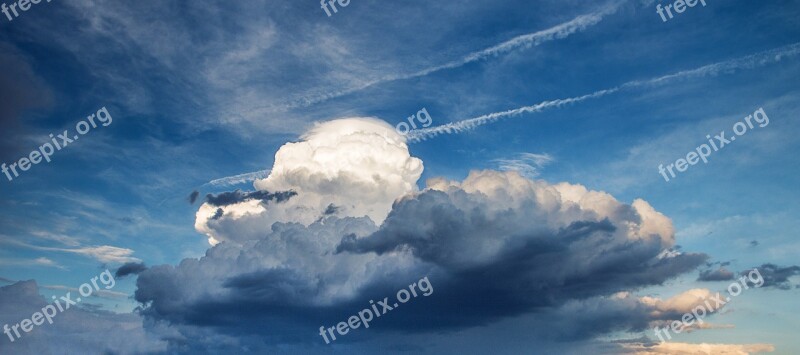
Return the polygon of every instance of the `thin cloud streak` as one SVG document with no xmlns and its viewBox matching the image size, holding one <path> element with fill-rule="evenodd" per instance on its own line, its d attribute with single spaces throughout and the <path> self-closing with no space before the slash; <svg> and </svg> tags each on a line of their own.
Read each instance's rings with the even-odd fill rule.
<svg viewBox="0 0 800 355">
<path fill-rule="evenodd" d="M 130 295 L 121 292 L 106 290 L 96 290 L 90 295 L 93 297 L 103 298 L 110 299 L 127 299 Z M 78 288 L 60 285 L 41 285 L 40 288 L 56 291 L 80 292 Z"/>
<path fill-rule="evenodd" d="M 546 165 L 550 163 L 554 160 L 553 157 L 548 154 L 521 153 L 514 159 L 495 159 L 494 161 L 497 165 L 499 170 L 504 171 L 515 171 L 526 177 L 533 179 L 539 176 L 539 171 Z"/>
<path fill-rule="evenodd" d="M 97 246 L 84 246 L 77 248 L 59 248 L 38 246 L 29 244 L 0 235 L 0 243 L 13 245 L 33 250 L 55 252 L 71 253 L 89 257 L 104 263 L 119 263 L 123 264 L 129 262 L 140 262 L 141 260 L 131 256 L 135 252 L 132 249 L 116 247 L 107 245 Z"/>
<path fill-rule="evenodd" d="M 5 266 L 33 266 L 54 267 L 59 269 L 66 270 L 66 268 L 51 260 L 44 257 L 40 257 L 35 259 L 0 259 L 0 265 Z"/>
<path fill-rule="evenodd" d="M 106 290 L 95 290 L 91 295 L 91 297 L 94 297 L 110 299 L 124 299 L 129 297 L 130 295 L 121 292 Z M 62 285 L 39 285 L 40 288 L 55 291 L 80 292 L 78 288 L 71 287 Z M 11 284 L 19 282 L 18 280 L 14 280 L 0 277 L 0 282 Z"/>
<path fill-rule="evenodd" d="M 578 103 L 589 99 L 598 98 L 612 94 L 624 89 L 663 84 L 673 80 L 693 78 L 716 75 L 742 69 L 749 69 L 780 61 L 785 57 L 800 55 L 800 42 L 731 60 L 707 65 L 696 69 L 686 70 L 652 79 L 632 81 L 612 88 L 597 91 L 586 95 L 570 98 L 545 101 L 538 104 L 505 111 L 492 113 L 439 126 L 412 131 L 407 134 L 409 144 L 425 140 L 441 134 L 450 134 L 463 132 L 501 119 L 529 113 L 537 113 L 549 108 L 555 108 L 570 104 Z"/>
<path fill-rule="evenodd" d="M 544 30 L 519 36 L 485 49 L 471 53 L 460 59 L 451 61 L 444 64 L 423 69 L 413 73 L 397 75 L 388 75 L 352 88 L 303 98 L 284 105 L 277 110 L 280 112 L 301 107 L 306 107 L 321 103 L 329 100 L 358 92 L 374 86 L 390 82 L 412 79 L 426 76 L 444 70 L 458 68 L 471 63 L 508 53 L 521 48 L 527 48 L 558 39 L 562 39 L 584 30 L 601 22 L 605 17 L 614 13 L 626 0 L 612 2 L 598 12 L 581 15 L 569 21 Z"/>
<path fill-rule="evenodd" d="M 203 185 L 204 186 L 209 186 L 220 187 L 231 186 L 266 178 L 272 170 L 262 170 L 260 171 L 252 172 L 248 173 L 240 174 L 232 176 L 215 179 Z"/>
<path fill-rule="evenodd" d="M 545 101 L 538 104 L 505 111 L 492 113 L 473 118 L 434 127 L 409 132 L 407 136 L 409 143 L 413 143 L 425 140 L 436 136 L 440 134 L 445 134 L 459 133 L 463 131 L 473 129 L 479 126 L 504 118 L 516 116 L 527 113 L 536 113 L 552 107 L 558 107 L 569 104 L 576 103 L 590 99 L 604 96 L 619 91 L 620 87 L 598 91 L 594 93 L 572 98 Z"/>
</svg>

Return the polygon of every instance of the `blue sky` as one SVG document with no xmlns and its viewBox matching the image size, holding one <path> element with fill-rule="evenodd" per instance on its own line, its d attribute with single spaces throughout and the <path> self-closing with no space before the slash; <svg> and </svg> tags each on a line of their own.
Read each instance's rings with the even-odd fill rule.
<svg viewBox="0 0 800 355">
<path fill-rule="evenodd" d="M 653 336 L 652 327 L 615 326 L 608 332 L 588 331 L 580 318 L 552 318 L 595 301 L 604 302 L 619 292 L 668 299 L 692 289 L 724 290 L 731 281 L 697 282 L 699 271 L 722 268 L 737 273 L 770 263 L 789 280 L 746 291 L 709 322 L 736 326 L 677 335 L 673 343 L 770 344 L 778 354 L 798 353 L 798 270 L 797 214 L 800 118 L 800 1 L 706 1 L 664 23 L 656 12 L 657 1 L 475 1 L 464 3 L 437 1 L 387 2 L 355 0 L 328 18 L 316 1 L 91 2 L 40 2 L 10 21 L 0 16 L 0 161 L 9 165 L 105 106 L 114 122 L 97 128 L 13 180 L 0 179 L 0 285 L 11 296 L 23 280 L 34 280 L 44 300 L 64 292 L 54 285 L 75 288 L 104 270 L 141 262 L 151 269 L 116 281 L 115 294 L 93 298 L 85 313 L 109 311 L 140 327 L 141 347 L 119 348 L 97 342 L 115 352 L 147 351 L 360 352 L 378 351 L 452 353 L 470 350 L 516 353 L 535 347 L 567 354 L 595 348 L 617 354 L 616 344 Z M 621 87 L 620 91 L 507 117 L 407 144 L 407 152 L 425 163 L 414 192 L 424 206 L 427 179 L 468 180 L 471 171 L 521 169 L 527 179 L 567 183 L 605 192 L 626 206 L 640 198 L 672 221 L 675 242 L 666 249 L 707 258 L 663 279 L 619 284 L 568 297 L 554 304 L 482 310 L 490 316 L 462 324 L 444 322 L 409 333 L 403 322 L 359 330 L 360 336 L 325 348 L 314 326 L 304 335 L 251 330 L 270 318 L 271 305 L 235 298 L 160 309 L 167 276 L 204 255 L 233 253 L 257 239 L 225 236 L 278 233 L 271 222 L 305 223 L 285 216 L 245 222 L 227 209 L 219 226 L 203 219 L 208 194 L 289 188 L 288 179 L 263 183 L 207 184 L 212 180 L 289 165 L 300 157 L 276 164 L 276 153 L 289 142 L 299 142 L 317 123 L 351 117 L 375 117 L 393 126 L 425 107 L 435 127 L 554 100 L 573 98 Z M 657 168 L 674 162 L 723 130 L 731 137 L 733 125 L 762 107 L 769 120 L 667 183 Z M 428 271 L 446 281 L 456 272 L 410 251 L 424 247 L 405 241 L 390 254 L 355 244 L 349 252 L 399 259 L 371 261 L 389 270 Z M 302 320 L 325 325 L 358 311 L 369 299 L 364 290 L 396 290 L 403 287 L 376 278 L 319 317 Z M 392 222 L 413 214 L 397 204 L 386 221 L 354 212 L 335 217 L 372 237 L 391 239 Z M 264 310 L 265 318 L 243 318 L 237 327 L 206 321 L 236 302 Z M 344 207 L 370 204 L 374 196 L 340 187 L 339 195 L 320 195 Z M 54 338 L 34 337 L 15 343 L 0 340 L 0 348 L 16 353 L 46 349 Z M 216 259 L 214 269 L 229 273 L 225 286 L 253 273 Z M 458 305 L 459 282 L 441 281 L 441 296 Z M 192 281 L 174 277 L 175 289 L 192 290 Z M 207 233 L 218 233 L 225 247 L 210 247 Z M 0 312 L 2 323 L 19 323 L 20 317 Z M 552 327 L 571 329 L 567 338 L 544 330 Z M 504 227 L 496 229 L 515 235 L 529 229 Z M 411 218 L 404 223 L 423 225 L 429 216 Z M 311 302 L 315 306 L 340 302 L 335 298 Z M 309 203 L 300 186 L 296 203 Z M 198 191 L 200 203 L 188 202 L 191 192 Z M 393 206 L 392 187 L 382 187 Z M 619 318 L 635 318 L 621 307 Z M 157 322 L 166 320 L 178 323 L 173 328 Z M 257 271 L 292 267 L 288 263 Z M 274 324 L 297 324 L 282 318 Z"/>
</svg>

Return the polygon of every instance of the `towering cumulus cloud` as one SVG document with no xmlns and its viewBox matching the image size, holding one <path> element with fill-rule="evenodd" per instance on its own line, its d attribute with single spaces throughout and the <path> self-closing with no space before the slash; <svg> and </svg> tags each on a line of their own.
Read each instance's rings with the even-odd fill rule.
<svg viewBox="0 0 800 355">
<path fill-rule="evenodd" d="M 196 228 L 207 235 L 214 245 L 201 259 L 186 259 L 177 266 L 155 266 L 139 274 L 136 299 L 144 304 L 142 314 L 154 320 L 167 320 L 182 337 L 192 337 L 192 344 L 212 348 L 225 341 L 219 336 L 259 340 L 255 343 L 316 343 L 319 325 L 333 322 L 427 275 L 436 287 L 435 296 L 423 298 L 382 320 L 378 331 L 414 331 L 461 329 L 529 313 L 557 315 L 560 323 L 570 323 L 571 316 L 614 320 L 613 327 L 597 329 L 641 330 L 652 321 L 663 321 L 666 316 L 653 317 L 656 305 L 616 294 L 663 282 L 694 269 L 708 256 L 674 251 L 673 223 L 642 199 L 626 205 L 608 194 L 569 183 L 554 184 L 527 179 L 514 172 L 474 171 L 462 182 L 433 178 L 421 192 L 416 184 L 423 170 L 422 162 L 410 155 L 405 142 L 389 125 L 375 119 L 357 118 L 332 121 L 316 126 L 296 143 L 288 143 L 279 149 L 270 175 L 254 185 L 265 196 L 292 190 L 287 199 L 257 199 L 241 193 L 226 203 L 205 203 L 197 213 Z M 564 312 L 564 307 L 582 307 L 590 302 L 619 305 L 602 309 L 637 309 L 642 317 L 595 314 L 597 307 L 587 306 L 585 312 Z M 568 335 L 587 338 L 604 332 L 596 330 Z M 369 332 L 360 332 L 348 339 L 356 341 Z"/>
<path fill-rule="evenodd" d="M 396 133 L 394 128 L 383 121 L 371 118 L 353 118 L 332 121 L 317 125 L 298 142 L 285 144 L 276 154 L 274 166 L 266 179 L 255 181 L 255 187 L 262 191 L 293 191 L 297 194 L 285 202 L 264 203 L 256 200 L 245 201 L 222 208 L 222 218 L 214 219 L 220 208 L 208 203 L 202 206 L 197 214 L 196 229 L 208 235 L 211 244 L 224 240 L 243 240 L 261 237 L 260 230 L 242 230 L 240 226 L 250 224 L 268 226 L 275 222 L 296 222 L 307 225 L 325 215 L 331 205 L 337 206 L 337 216 L 368 217 L 378 224 L 386 217 L 395 199 L 415 190 L 417 181 L 423 170 L 422 160 L 410 156 L 404 137 Z"/>
</svg>

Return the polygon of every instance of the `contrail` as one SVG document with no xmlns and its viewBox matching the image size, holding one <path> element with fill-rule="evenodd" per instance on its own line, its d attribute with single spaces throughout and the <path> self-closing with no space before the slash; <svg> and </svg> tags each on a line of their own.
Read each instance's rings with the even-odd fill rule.
<svg viewBox="0 0 800 355">
<path fill-rule="evenodd" d="M 503 118 L 510 117 L 526 113 L 533 113 L 542 111 L 545 109 L 583 101 L 589 99 L 604 96 L 620 90 L 619 86 L 614 88 L 598 91 L 594 93 L 572 98 L 545 101 L 538 104 L 500 112 L 493 113 L 477 117 L 430 128 L 410 131 L 407 136 L 410 143 L 421 141 L 445 133 L 449 134 L 471 129 L 497 120 Z"/>
<path fill-rule="evenodd" d="M 581 31 L 602 21 L 604 17 L 613 14 L 626 0 L 618 0 L 607 5 L 600 11 L 593 13 L 581 15 L 569 21 L 541 31 L 518 36 L 507 41 L 485 49 L 471 53 L 462 58 L 444 64 L 423 69 L 413 73 L 397 75 L 390 75 L 347 89 L 307 97 L 285 104 L 278 109 L 283 111 L 301 107 L 309 106 L 361 91 L 370 87 L 389 82 L 405 80 L 426 76 L 443 70 L 457 68 L 473 62 L 508 53 L 520 48 L 528 48 L 557 39 L 562 39 Z"/>
<path fill-rule="evenodd" d="M 443 134 L 459 133 L 500 119 L 528 113 L 537 113 L 549 108 L 560 107 L 564 105 L 578 103 L 589 99 L 598 98 L 615 93 L 624 89 L 654 85 L 658 85 L 676 80 L 718 75 L 742 69 L 749 69 L 780 61 L 785 57 L 800 55 L 800 42 L 793 44 L 731 60 L 720 62 L 651 79 L 632 81 L 612 88 L 601 90 L 585 95 L 571 98 L 552 100 L 533 105 L 500 112 L 492 113 L 439 126 L 416 130 L 409 132 L 407 136 L 409 143 L 417 142 Z"/>
</svg>

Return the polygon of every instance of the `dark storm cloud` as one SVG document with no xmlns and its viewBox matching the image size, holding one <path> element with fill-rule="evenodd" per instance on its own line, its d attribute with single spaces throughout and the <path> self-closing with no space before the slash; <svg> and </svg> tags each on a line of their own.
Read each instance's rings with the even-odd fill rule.
<svg viewBox="0 0 800 355">
<path fill-rule="evenodd" d="M 217 195 L 209 194 L 206 197 L 206 201 L 211 205 L 217 207 L 221 207 L 252 200 L 270 201 L 274 200 L 279 203 L 284 202 L 297 195 L 296 191 L 287 191 L 272 193 L 264 191 L 243 192 L 239 190 L 235 190 L 237 191 L 221 193 Z"/>
<path fill-rule="evenodd" d="M 265 270 L 232 277 L 228 279 L 223 283 L 223 287 L 232 291 L 231 293 L 245 302 L 256 300 L 261 300 L 277 306 L 287 306 L 295 304 L 303 304 L 302 299 L 311 297 L 320 290 L 313 283 L 303 282 L 304 278 L 293 271 L 288 269 L 274 269 L 272 270 Z"/>
<path fill-rule="evenodd" d="M 262 240 L 242 246 L 235 243 L 222 243 L 211 248 L 203 259 L 185 259 L 179 266 L 156 266 L 141 274 L 137 280 L 136 300 L 148 306 L 141 311 L 146 317 L 157 320 L 167 320 L 179 326 L 182 334 L 189 334 L 193 340 L 199 337 L 193 333 L 211 329 L 241 339 L 255 337 L 257 343 L 315 343 L 308 330 L 318 328 L 321 322 L 331 322 L 369 306 L 359 293 L 355 299 L 338 301 L 325 305 L 314 304 L 329 284 L 338 284 L 335 277 L 319 278 L 307 275 L 298 268 L 271 268 L 259 266 L 261 261 L 283 257 L 301 264 L 322 264 L 323 269 L 336 268 L 337 264 L 330 264 L 332 255 L 330 251 L 339 240 L 332 240 L 321 248 L 317 247 L 327 234 L 347 232 L 365 236 L 376 228 L 368 218 L 331 218 L 322 223 L 315 223 L 308 227 L 297 224 L 277 223 Z M 390 293 L 383 294 L 389 287 L 382 287 L 373 297 L 393 295 L 398 284 L 392 283 Z M 287 250 L 286 245 L 305 243 L 296 250 Z M 388 269 L 379 273 L 394 276 L 397 271 Z M 337 273 L 345 277 L 351 277 L 346 268 Z M 379 264 L 372 267 L 382 268 Z M 206 292 L 213 292 L 213 297 Z"/>
<path fill-rule="evenodd" d="M 344 237 L 336 252 L 371 253 L 383 254 L 406 249 L 422 260 L 436 265 L 446 273 L 445 279 L 439 279 L 440 291 L 427 311 L 442 314 L 425 324 L 416 327 L 443 328 L 482 324 L 498 317 L 515 315 L 543 308 L 558 307 L 566 301 L 604 295 L 631 288 L 660 284 L 676 275 L 693 270 L 708 258 L 703 254 L 683 254 L 670 258 L 657 258 L 661 250 L 660 239 L 640 240 L 621 240 L 614 233 L 617 227 L 609 220 L 575 222 L 558 230 L 522 227 L 523 211 L 510 211 L 494 221 L 484 210 L 465 205 L 457 196 L 429 190 L 413 199 L 405 199 L 397 204 L 379 231 L 368 238 Z M 501 251 L 492 259 L 476 261 L 475 255 L 495 239 L 507 240 Z M 470 309 L 469 315 L 458 310 Z"/>
<path fill-rule="evenodd" d="M 146 305 L 143 315 L 188 327 L 211 327 L 227 334 L 254 334 L 280 342 L 318 342 L 312 330 L 341 320 L 369 306 L 369 300 L 394 299 L 396 292 L 427 275 L 435 291 L 431 296 L 417 298 L 401 306 L 402 310 L 376 322 L 375 331 L 425 332 L 462 329 L 528 313 L 559 314 L 552 318 L 565 326 L 591 318 L 608 325 L 607 329 L 641 329 L 653 318 L 647 315 L 652 310 L 635 303 L 592 313 L 592 304 L 584 307 L 580 317 L 557 311 L 572 302 L 607 296 L 617 292 L 659 284 L 694 269 L 708 260 L 706 255 L 676 252 L 664 253 L 663 238 L 655 234 L 631 238 L 624 234 L 630 223 L 641 223 L 642 218 L 631 206 L 623 205 L 611 210 L 609 218 L 598 218 L 591 213 L 556 229 L 546 223 L 550 218 L 532 198 L 518 208 L 492 212 L 495 203 L 483 194 L 458 190 L 446 192 L 429 190 L 396 202 L 390 215 L 379 228 L 361 219 L 332 217 L 308 226 L 278 223 L 261 239 L 241 246 L 225 242 L 210 249 L 202 259 L 186 259 L 178 266 L 157 266 L 141 274 L 137 283 L 136 300 Z M 346 281 L 361 283 L 352 296 L 332 298 L 326 296 Z M 578 327 L 561 338 L 587 338 L 606 331 L 599 328 Z M 280 268 L 263 266 L 258 260 L 272 260 L 285 255 Z M 362 274 L 362 260 L 370 260 L 369 274 L 352 279 L 352 273 Z M 357 341 L 365 332 L 354 332 L 342 341 Z M 391 261 L 398 255 L 407 255 L 414 263 Z M 334 270 L 332 274 L 319 275 L 320 270 Z M 229 199 L 240 200 L 243 192 Z M 627 313 L 611 311 L 624 308 Z"/>
<path fill-rule="evenodd" d="M 139 274 L 147 269 L 146 265 L 143 263 L 130 262 L 123 265 L 115 272 L 115 277 L 119 278 L 134 274 Z"/>
<path fill-rule="evenodd" d="M 575 341 L 589 339 L 616 331 L 627 332 L 636 332 L 650 329 L 651 321 L 664 320 L 678 320 L 682 314 L 675 312 L 659 313 L 654 311 L 654 307 L 643 304 L 633 297 L 625 297 L 623 298 L 594 298 L 569 302 L 560 308 L 544 312 L 533 320 L 532 328 L 537 335 L 549 339 L 556 339 L 560 341 Z"/>
<path fill-rule="evenodd" d="M 762 287 L 771 287 L 783 290 L 791 290 L 794 286 L 789 280 L 791 277 L 800 275 L 800 266 L 778 267 L 780 266 L 768 263 L 757 267 L 764 280 Z M 741 272 L 742 277 L 749 274 L 752 270 L 746 270 Z"/>
<path fill-rule="evenodd" d="M 697 281 L 724 281 L 733 280 L 735 276 L 734 273 L 724 268 L 720 268 L 716 269 L 710 270 L 705 270 L 701 271 Z"/>
</svg>

